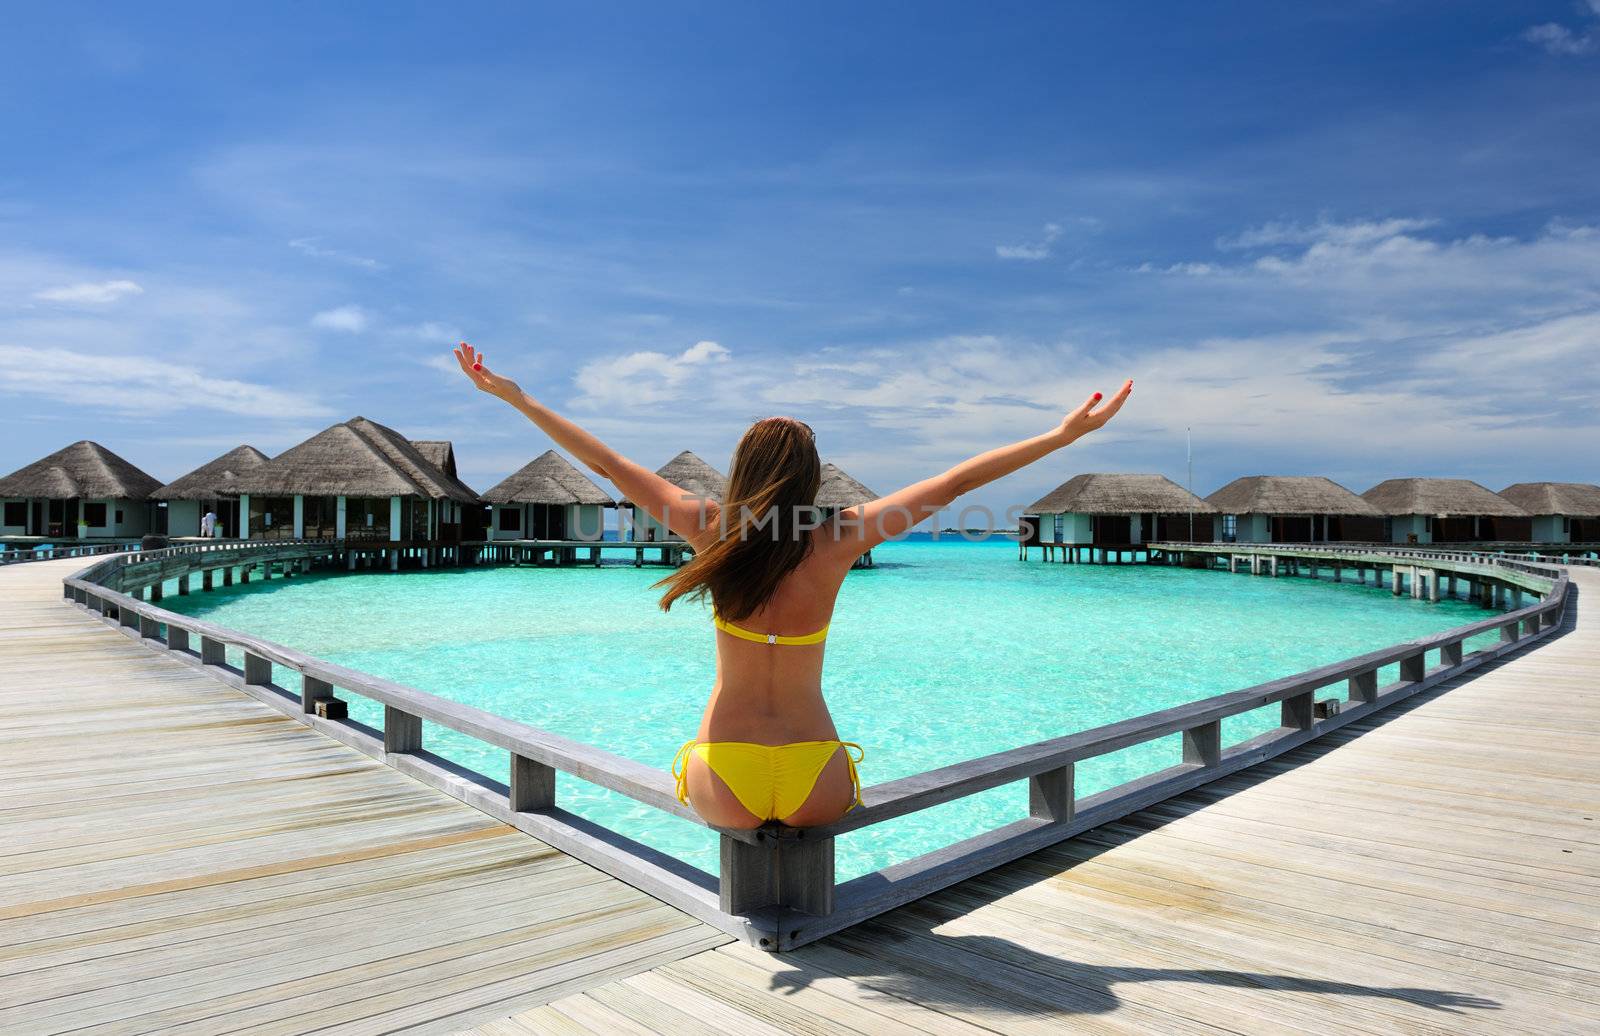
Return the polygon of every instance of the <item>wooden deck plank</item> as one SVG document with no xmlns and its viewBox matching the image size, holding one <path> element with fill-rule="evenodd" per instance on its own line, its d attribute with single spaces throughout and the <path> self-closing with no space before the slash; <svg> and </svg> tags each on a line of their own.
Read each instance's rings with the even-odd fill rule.
<svg viewBox="0 0 1600 1036">
<path fill-rule="evenodd" d="M 0 985 L 0 1032 L 48 1033 L 84 1028 L 99 1032 L 444 1032 L 508 1016 L 727 942 L 726 936 L 505 825 L 296 723 L 192 668 L 161 656 L 61 601 L 60 578 L 85 564 L 71 559 L 0 569 Z"/>
<path fill-rule="evenodd" d="M 511 1032 L 597 1032 L 596 1003 L 635 1020 L 685 1008 L 685 990 L 785 1032 L 824 1032 L 837 1023 L 864 1032 L 1020 1031 L 1455 1034 L 1600 1031 L 1600 790 L 1600 571 L 1573 570 L 1578 595 L 1560 635 L 1254 769 L 1155 806 L 791 953 L 773 957 L 735 943 L 514 1017 Z"/>
</svg>

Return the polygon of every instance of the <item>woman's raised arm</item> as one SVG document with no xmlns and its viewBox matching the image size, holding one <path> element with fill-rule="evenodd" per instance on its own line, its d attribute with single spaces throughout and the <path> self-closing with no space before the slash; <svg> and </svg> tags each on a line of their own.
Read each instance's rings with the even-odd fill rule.
<svg viewBox="0 0 1600 1036">
<path fill-rule="evenodd" d="M 641 507 L 654 519 L 691 542 L 701 537 L 718 520 L 716 503 L 695 497 L 666 479 L 618 453 L 582 427 L 534 399 L 510 379 L 490 372 L 483 354 L 464 341 L 453 351 L 464 373 L 477 388 L 511 404 L 542 429 L 555 442 L 596 473 L 615 484 L 628 502 Z"/>
<path fill-rule="evenodd" d="M 1103 426 L 1119 411 L 1131 393 L 1133 383 L 1130 378 L 1112 398 L 1102 404 L 1102 394 L 1096 391 L 1083 405 L 1066 415 L 1059 426 L 1050 432 L 981 453 L 936 476 L 911 485 L 879 499 L 839 512 L 835 524 L 835 542 L 849 559 L 889 539 L 899 536 L 951 503 L 960 496 L 1014 472 L 1038 460 Z"/>
</svg>

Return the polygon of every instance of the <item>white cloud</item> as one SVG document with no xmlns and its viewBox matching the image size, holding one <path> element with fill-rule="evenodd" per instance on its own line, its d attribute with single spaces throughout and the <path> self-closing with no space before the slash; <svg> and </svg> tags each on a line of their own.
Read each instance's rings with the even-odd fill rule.
<svg viewBox="0 0 1600 1036">
<path fill-rule="evenodd" d="M 714 341 L 699 341 L 675 356 L 656 351 L 641 351 L 585 364 L 577 373 L 574 380 L 582 394 L 581 405 L 596 407 L 612 405 L 645 405 L 663 402 L 678 397 L 687 388 L 691 377 L 703 377 L 707 371 L 728 362 L 732 355 L 731 351 Z"/>
<path fill-rule="evenodd" d="M 1144 274 L 1164 274 L 1188 276 L 1208 276 L 1219 272 L 1222 268 L 1210 263 L 1198 262 L 1181 262 L 1160 266 L 1149 262 L 1145 262 L 1133 268 L 1133 272 Z"/>
<path fill-rule="evenodd" d="M 1530 237 L 1423 237 L 1431 221 L 1408 218 L 1275 225 L 1230 238 L 1231 247 L 1272 251 L 1231 261 L 1148 264 L 1142 272 L 1206 277 L 1206 292 L 1245 312 L 1291 310 L 1302 331 L 1204 338 L 1123 352 L 1101 340 L 1038 342 L 997 335 L 978 335 L 873 347 L 832 347 L 781 357 L 708 351 L 716 362 L 690 362 L 697 354 L 638 353 L 585 366 L 576 379 L 606 436 L 655 457 L 664 442 L 720 453 L 754 417 L 791 412 L 816 426 L 823 452 L 881 491 L 920 478 L 989 445 L 1041 432 L 1092 390 L 1112 391 L 1126 375 L 1138 381 L 1133 401 L 1114 427 L 978 499 L 997 509 L 1087 469 L 1181 472 L 1184 427 L 1192 426 L 1206 458 L 1200 478 L 1234 477 L 1242 456 L 1293 473 L 1322 472 L 1364 488 L 1382 477 L 1424 473 L 1530 477 L 1527 458 L 1565 456 L 1573 443 L 1600 435 L 1593 399 L 1600 398 L 1600 228 L 1555 222 Z"/>
<path fill-rule="evenodd" d="M 312 327 L 349 333 L 361 333 L 369 326 L 369 318 L 364 309 L 357 305 L 346 305 L 315 314 L 310 321 Z"/>
<path fill-rule="evenodd" d="M 1545 23 L 1530 27 L 1521 34 L 1524 40 L 1539 46 L 1551 54 L 1569 56 L 1580 56 L 1594 53 L 1600 49 L 1600 27 L 1591 26 L 1585 31 L 1578 31 L 1556 23 Z M 1600 18 L 1600 0 L 1588 0 L 1587 6 L 1591 15 Z"/>
<path fill-rule="evenodd" d="M 385 269 L 385 264 L 371 258 L 335 249 L 322 247 L 320 237 L 303 237 L 288 241 L 290 247 L 310 257 L 327 260 L 374 271 Z"/>
<path fill-rule="evenodd" d="M 1435 220 L 1400 218 L 1338 222 L 1324 218 L 1311 225 L 1289 222 L 1270 222 L 1259 227 L 1248 229 L 1235 236 L 1219 238 L 1216 246 L 1222 250 L 1248 250 L 1280 245 L 1312 244 L 1323 242 L 1344 245 L 1357 245 L 1423 230 L 1435 225 Z"/>
<path fill-rule="evenodd" d="M 1132 268 L 1134 273 L 1200 276 L 1232 304 L 1294 311 L 1301 326 L 1342 326 L 1356 319 L 1388 319 L 1416 327 L 1443 321 L 1454 327 L 1527 321 L 1600 306 L 1600 228 L 1555 221 L 1528 237 L 1471 235 L 1456 238 L 1425 231 L 1436 224 L 1417 218 L 1333 222 L 1325 219 L 1313 224 L 1269 224 L 1218 241 L 1219 249 L 1252 252 L 1229 262 L 1211 259 L 1165 263 L 1148 262 Z"/>
<path fill-rule="evenodd" d="M 81 304 L 102 305 L 113 303 L 124 298 L 143 294 L 144 289 L 133 280 L 120 279 L 100 282 L 83 282 L 35 292 L 34 298 L 46 301 Z"/>
<path fill-rule="evenodd" d="M 1595 51 L 1595 40 L 1592 34 L 1578 34 L 1561 25 L 1554 23 L 1545 23 L 1528 28 L 1521 37 L 1528 42 L 1541 46 L 1549 53 L 1560 55 L 1584 55 Z"/>
<path fill-rule="evenodd" d="M 1043 260 L 1051 255 L 1051 246 L 1061 237 L 1062 229 L 1060 225 L 1052 222 L 1044 225 L 1042 239 L 1035 242 L 1012 245 L 995 245 L 996 256 L 1003 259 L 1013 259 L 1031 261 Z"/>
<path fill-rule="evenodd" d="M 247 381 L 203 375 L 193 365 L 173 363 L 136 356 L 96 354 L 57 349 L 47 351 L 48 363 L 41 363 L 41 350 L 0 344 L 0 392 L 34 401 L 42 399 L 145 418 L 157 415 L 182 415 L 200 412 L 221 413 L 271 419 L 293 419 L 328 416 L 330 409 L 304 391 L 286 391 Z"/>
<path fill-rule="evenodd" d="M 435 321 L 427 321 L 418 324 L 397 329 L 399 332 L 422 341 L 453 346 L 463 339 L 465 333 L 455 326 Z"/>
</svg>

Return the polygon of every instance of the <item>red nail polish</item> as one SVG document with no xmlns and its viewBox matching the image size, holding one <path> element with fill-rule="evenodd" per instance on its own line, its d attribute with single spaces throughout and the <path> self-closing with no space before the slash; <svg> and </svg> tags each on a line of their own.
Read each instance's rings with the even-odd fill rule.
<svg viewBox="0 0 1600 1036">
<path fill-rule="evenodd" d="M 472 366 L 474 371 L 480 371 L 483 369 L 481 364 L 476 363 Z"/>
<path fill-rule="evenodd" d="M 1093 398 L 1097 401 L 1101 399 L 1103 395 L 1099 392 L 1096 392 Z"/>
</svg>

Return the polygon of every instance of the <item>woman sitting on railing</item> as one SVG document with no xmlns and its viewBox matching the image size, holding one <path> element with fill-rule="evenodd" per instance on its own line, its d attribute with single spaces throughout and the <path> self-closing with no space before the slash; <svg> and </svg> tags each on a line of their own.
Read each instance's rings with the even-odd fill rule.
<svg viewBox="0 0 1600 1036">
<path fill-rule="evenodd" d="M 680 795 L 713 827 L 752 828 L 773 820 L 798 828 L 832 823 L 859 802 L 858 745 L 840 740 L 820 689 L 825 641 L 838 590 L 856 558 L 879 543 L 903 534 L 962 495 L 1031 464 L 1107 423 L 1129 397 L 1131 380 L 1107 403 L 1096 393 L 1049 432 L 978 455 L 940 474 L 820 522 L 814 505 L 822 469 L 811 428 L 795 419 L 775 416 L 752 424 L 737 446 L 723 503 L 698 498 L 613 450 L 587 431 L 527 395 L 510 379 L 491 373 L 482 354 L 463 342 L 455 356 L 473 385 L 513 405 L 589 468 L 614 483 L 627 499 L 694 547 L 694 559 L 659 584 L 666 587 L 663 610 L 681 597 L 711 599 L 717 636 L 717 676 L 697 736 L 680 750 L 674 767 Z"/>
</svg>

